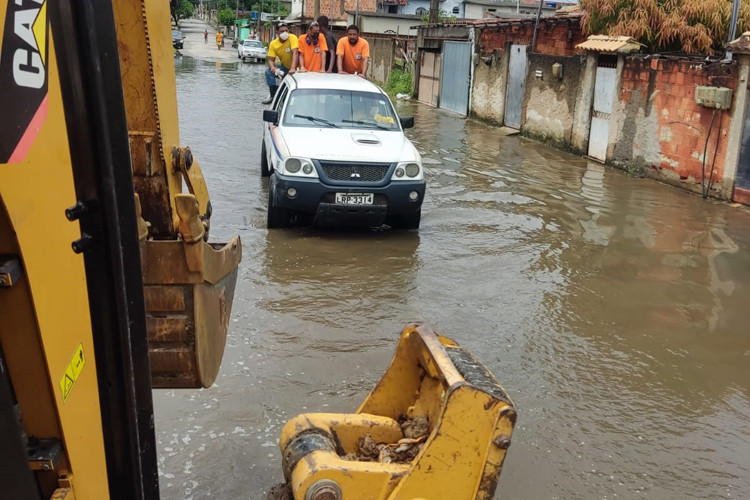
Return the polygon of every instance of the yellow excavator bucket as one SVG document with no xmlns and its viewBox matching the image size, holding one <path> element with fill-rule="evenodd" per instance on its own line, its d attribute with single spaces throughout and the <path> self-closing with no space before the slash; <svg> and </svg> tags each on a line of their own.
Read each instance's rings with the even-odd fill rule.
<svg viewBox="0 0 750 500">
<path fill-rule="evenodd" d="M 212 210 L 207 187 L 200 167 L 189 148 L 180 146 L 169 3 L 155 0 L 114 0 L 113 4 L 123 88 L 138 216 L 152 383 L 154 388 L 209 387 L 216 378 L 224 351 L 241 250 L 239 236 L 225 243 L 207 243 Z"/>
<path fill-rule="evenodd" d="M 438 335 L 426 326 L 411 325 L 403 330 L 390 367 L 355 414 L 302 414 L 289 421 L 283 429 L 280 442 L 287 493 L 297 500 L 407 500 L 476 499 L 489 500 L 493 497 L 516 419 L 516 411 L 505 391 L 483 364 L 449 338 Z"/>
</svg>

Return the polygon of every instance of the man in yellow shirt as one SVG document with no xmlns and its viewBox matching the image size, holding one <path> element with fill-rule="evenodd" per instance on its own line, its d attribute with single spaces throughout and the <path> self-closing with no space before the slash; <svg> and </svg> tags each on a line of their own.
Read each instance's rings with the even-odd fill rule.
<svg viewBox="0 0 750 500">
<path fill-rule="evenodd" d="M 322 72 L 326 72 L 326 57 L 328 49 L 326 38 L 320 31 L 320 27 L 318 22 L 314 21 L 309 26 L 307 33 L 299 38 L 299 48 L 300 56 L 299 71 Z"/>
<path fill-rule="evenodd" d="M 287 73 L 294 74 L 297 68 L 298 62 L 298 39 L 295 35 L 290 33 L 288 24 L 282 22 L 278 25 L 277 30 L 278 36 L 270 42 L 268 49 L 268 66 L 265 71 L 266 81 L 269 87 L 270 97 L 262 102 L 268 105 L 273 99 L 278 88 L 276 81 L 276 75 L 283 78 Z M 276 64 L 277 56 L 280 64 Z"/>
<path fill-rule="evenodd" d="M 369 63 L 369 45 L 367 41 L 359 37 L 359 28 L 355 25 L 350 25 L 347 29 L 347 36 L 342 38 L 338 41 L 336 54 L 338 59 L 338 68 L 340 73 L 355 74 L 365 79 Z"/>
</svg>

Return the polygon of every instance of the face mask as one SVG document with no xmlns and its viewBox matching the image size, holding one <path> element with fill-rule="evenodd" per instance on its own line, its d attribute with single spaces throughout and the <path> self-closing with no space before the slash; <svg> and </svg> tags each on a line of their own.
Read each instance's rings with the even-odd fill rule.
<svg viewBox="0 0 750 500">
<path fill-rule="evenodd" d="M 279 34 L 279 38 L 283 41 L 285 41 L 288 39 L 289 33 L 287 32 L 283 32 Z"/>
</svg>

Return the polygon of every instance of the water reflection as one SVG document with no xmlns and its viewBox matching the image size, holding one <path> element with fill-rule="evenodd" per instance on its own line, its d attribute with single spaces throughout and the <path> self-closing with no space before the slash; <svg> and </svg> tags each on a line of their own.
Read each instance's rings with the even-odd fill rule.
<svg viewBox="0 0 750 500">
<path fill-rule="evenodd" d="M 421 266 L 418 254 L 419 236 L 417 232 L 375 231 L 340 231 L 309 228 L 267 232 L 263 273 L 278 293 L 267 300 L 267 308 L 292 314 L 301 319 L 332 327 L 340 327 L 342 323 L 341 311 L 346 311 L 346 316 L 362 322 L 380 322 L 399 313 L 399 306 L 407 303 L 416 286 L 415 278 Z M 383 308 L 383 304 L 392 304 L 394 308 Z"/>
<path fill-rule="evenodd" d="M 245 248 L 227 351 L 217 387 L 207 391 L 155 395 L 162 473 L 162 496 L 167 499 L 242 496 L 251 497 L 281 477 L 276 440 L 284 420 L 302 411 L 353 411 L 388 364 L 398 332 L 406 322 L 420 320 L 455 338 L 487 364 L 505 386 L 519 407 L 519 420 L 498 491 L 503 498 L 750 498 L 750 379 L 747 368 L 750 352 L 746 314 L 750 285 L 750 215 L 746 209 L 734 209 L 547 148 L 524 138 L 502 136 L 492 127 L 410 102 L 397 102 L 398 113 L 415 115 L 416 127 L 407 132 L 423 155 L 428 186 L 419 233 L 336 233 L 307 228 L 265 231 L 266 183 L 259 178 L 260 100 L 265 97 L 261 65 L 223 65 L 197 63 L 184 57 L 176 62 L 183 143 L 191 145 L 206 175 L 214 206 L 213 235 L 241 234 Z M 246 475 L 228 478 L 226 471 L 239 462 L 252 464 Z M 202 426 L 190 442 L 179 426 Z M 185 464 L 204 453 L 203 460 L 187 473 Z"/>
<path fill-rule="evenodd" d="M 528 379 L 519 382 L 521 415 L 519 433 L 526 446 L 511 456 L 503 485 L 522 498 L 549 498 L 552 490 L 529 478 L 520 467 L 529 468 L 563 498 L 651 493 L 655 498 L 713 496 L 718 488 L 732 496 L 750 487 L 742 473 L 748 470 L 739 457 L 750 453 L 750 444 L 737 439 L 748 426 L 748 417 L 726 409 L 727 401 L 743 394 L 740 407 L 748 407 L 747 362 L 750 344 L 735 297 L 739 287 L 747 291 L 747 237 L 743 250 L 725 230 L 728 206 L 709 203 L 649 181 L 634 179 L 607 167 L 544 149 L 531 141 L 494 135 L 484 125 L 465 125 L 467 149 L 446 152 L 463 160 L 458 171 L 444 161 L 436 164 L 430 186 L 440 208 L 441 229 L 449 230 L 465 244 L 480 240 L 471 250 L 487 271 L 505 282 L 476 282 L 485 295 L 495 295 L 504 313 L 524 307 L 527 323 L 511 314 L 509 324 L 522 323 L 523 332 L 477 343 L 501 356 L 496 365 L 507 384 L 507 359 L 513 359 L 513 339 L 522 340 L 519 368 Z M 424 110 L 415 133 L 438 120 Z M 719 435 L 705 423 L 718 421 L 728 427 Z M 520 289 L 511 285 L 519 279 L 516 270 L 529 279 Z M 420 146 L 431 152 L 435 146 L 424 135 Z M 695 467 L 686 467 L 684 456 L 691 456 Z M 493 244 L 499 253 L 486 259 Z M 514 263 L 504 258 L 514 254 Z"/>
</svg>

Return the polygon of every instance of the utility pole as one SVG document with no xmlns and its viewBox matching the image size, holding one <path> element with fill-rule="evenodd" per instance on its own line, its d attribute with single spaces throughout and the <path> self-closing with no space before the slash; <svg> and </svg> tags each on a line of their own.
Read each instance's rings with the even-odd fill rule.
<svg viewBox="0 0 750 500">
<path fill-rule="evenodd" d="M 429 24 L 435 24 L 439 22 L 439 11 L 440 7 L 439 4 L 439 0 L 430 0 L 429 17 Z"/>
<path fill-rule="evenodd" d="M 317 19 L 320 15 L 320 0 L 315 0 L 314 5 L 314 19 Z"/>
</svg>

